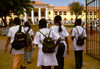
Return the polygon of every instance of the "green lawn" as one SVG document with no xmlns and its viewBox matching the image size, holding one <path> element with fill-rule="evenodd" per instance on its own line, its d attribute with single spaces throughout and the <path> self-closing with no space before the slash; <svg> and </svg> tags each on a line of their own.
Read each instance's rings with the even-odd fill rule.
<svg viewBox="0 0 100 69">
<path fill-rule="evenodd" d="M 6 53 L 3 52 L 6 40 L 6 36 L 2 36 L 4 37 L 0 36 L 0 69 L 12 69 L 13 57 L 10 53 L 9 55 L 9 51 Z M 96 60 L 94 58 L 90 58 L 92 57 L 86 55 L 84 50 L 83 59 L 83 69 L 100 69 L 100 61 Z M 69 36 L 70 51 L 70 56 L 69 54 L 66 58 L 65 56 L 65 62 L 64 66 L 65 64 L 64 69 L 75 69 L 74 54 L 72 49 L 73 47 L 72 46 L 72 42 Z M 41 69 L 39 66 L 39 68 L 35 65 L 37 65 L 38 49 L 39 48 L 35 47 L 34 50 L 32 57 L 32 59 L 33 63 L 29 65 L 28 64 L 26 69 Z M 36 25 L 34 26 L 32 26 L 33 32 L 34 30 L 35 34 L 38 29 L 38 26 Z M 71 30 L 71 28 L 67 28 L 68 32 L 72 31 Z M 53 69 L 53 67 L 51 68 Z"/>
</svg>

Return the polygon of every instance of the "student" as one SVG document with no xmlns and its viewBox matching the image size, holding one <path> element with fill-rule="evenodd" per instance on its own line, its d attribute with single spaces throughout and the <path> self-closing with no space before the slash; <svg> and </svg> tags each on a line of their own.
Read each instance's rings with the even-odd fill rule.
<svg viewBox="0 0 100 69">
<path fill-rule="evenodd" d="M 25 64 L 30 63 L 32 63 L 31 59 L 32 53 L 33 55 L 33 51 L 32 42 L 34 33 L 32 29 L 31 28 L 31 24 L 30 26 L 29 22 L 25 22 L 24 26 L 25 24 L 25 29 L 24 27 L 25 33 L 26 31 L 29 35 L 28 36 L 29 39 L 28 44 L 30 46 L 25 47 L 24 52 L 24 56 Z M 29 55 L 27 57 L 28 52 L 27 54 L 28 51 L 29 49 Z"/>
<path fill-rule="evenodd" d="M 11 46 L 11 44 L 14 40 L 15 33 L 19 30 L 20 25 L 21 21 L 17 16 L 14 20 L 14 24 L 16 24 L 10 28 L 9 27 L 9 31 L 7 35 L 8 37 L 6 45 L 4 50 L 6 53 L 8 45 L 10 44 Z M 13 59 L 13 69 L 18 69 L 21 65 L 21 69 L 25 69 L 23 68 L 22 68 L 21 64 L 22 66 L 22 58 L 24 54 L 24 48 L 17 50 L 13 48 L 12 47 L 11 54 L 13 54 L 14 58 Z M 21 26 L 21 31 L 24 32 L 24 28 L 22 27 Z"/>
<path fill-rule="evenodd" d="M 61 23 L 62 19 L 61 16 L 57 15 L 56 17 L 55 15 L 54 22 L 55 25 L 50 28 L 52 30 L 57 34 L 59 35 L 61 39 L 60 43 L 60 45 L 61 43 L 63 48 L 59 48 L 61 47 L 58 45 L 57 54 L 56 56 L 58 61 L 58 66 L 55 66 L 54 69 L 64 69 L 64 56 L 68 55 L 69 53 L 69 48 L 68 37 L 69 35 L 66 29 Z M 61 52 L 62 50 L 62 54 Z M 64 44 L 62 44 L 62 43 L 63 43 Z"/>
<path fill-rule="evenodd" d="M 50 29 L 47 28 L 47 21 L 45 19 L 42 19 L 39 21 L 39 28 L 41 29 L 38 31 L 38 32 L 37 31 L 33 42 L 33 44 L 35 44 L 38 45 L 39 48 L 39 52 L 38 52 L 38 61 L 37 61 L 37 66 L 39 67 L 39 66 L 41 66 L 41 69 L 51 69 L 51 66 L 57 66 L 58 65 L 55 52 L 54 53 L 49 53 L 49 54 L 48 53 L 44 53 L 42 49 L 43 47 L 42 43 L 45 37 L 43 36 L 43 34 L 46 35 L 46 34 L 49 34 L 49 32 L 50 32 L 50 37 L 52 37 L 55 41 L 57 40 L 58 41 L 59 38 L 59 35 L 52 31 L 50 32 Z M 40 30 L 42 33 L 39 32 Z M 42 34 L 42 33 L 44 33 Z M 48 36 L 48 35 L 47 36 Z"/>
<path fill-rule="evenodd" d="M 83 61 L 82 62 L 83 58 L 82 60 L 83 56 L 82 57 L 83 53 L 83 49 L 84 45 L 80 46 L 79 47 L 76 43 L 76 40 L 79 38 L 77 37 L 83 33 L 83 35 L 85 38 L 83 39 L 86 39 L 86 34 L 85 30 L 81 25 L 81 19 L 76 19 L 76 28 L 75 26 L 72 30 L 72 34 L 73 46 L 75 57 L 76 69 L 82 69 L 82 65 Z M 79 32 L 79 33 L 78 34 L 78 32 Z"/>
</svg>

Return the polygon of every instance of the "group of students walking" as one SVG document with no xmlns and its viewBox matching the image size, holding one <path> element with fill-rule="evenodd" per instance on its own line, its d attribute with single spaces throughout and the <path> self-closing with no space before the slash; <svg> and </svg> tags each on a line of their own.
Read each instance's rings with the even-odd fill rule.
<svg viewBox="0 0 100 69">
<path fill-rule="evenodd" d="M 26 32 L 28 32 L 32 38 L 31 39 L 32 41 L 28 48 L 23 48 L 19 50 L 12 49 L 11 53 L 14 55 L 13 68 L 14 69 L 18 69 L 19 65 L 21 69 L 25 69 L 26 68 L 21 65 L 21 63 L 22 57 L 24 53 L 24 58 L 26 63 L 27 62 L 31 63 L 31 62 L 30 58 L 31 60 L 32 53 L 34 49 L 33 50 L 32 44 L 38 46 L 39 50 L 38 53 L 37 66 L 40 67 L 41 65 L 41 69 L 51 69 L 51 66 L 54 66 L 54 69 L 64 69 L 64 57 L 68 55 L 69 55 L 69 45 L 68 38 L 69 34 L 66 29 L 66 27 L 64 27 L 61 23 L 62 19 L 61 16 L 57 15 L 56 17 L 55 15 L 54 21 L 54 25 L 50 27 L 50 30 L 47 26 L 47 21 L 45 19 L 41 19 L 39 22 L 39 31 L 37 31 L 34 38 L 33 37 L 34 33 L 31 28 L 31 27 L 28 22 L 25 23 L 25 27 L 26 28 L 22 27 L 21 31 L 25 33 Z M 75 23 L 76 24 L 74 28 L 72 30 L 72 34 L 73 46 L 75 55 L 76 69 L 82 69 L 82 59 L 83 47 L 85 46 L 81 45 L 83 46 L 79 46 L 76 44 L 76 40 L 78 37 L 78 35 L 83 33 L 84 39 L 86 39 L 86 34 L 85 30 L 81 25 L 81 19 L 77 19 Z M 16 25 L 11 27 L 9 30 L 7 37 L 8 36 L 7 42 L 5 48 L 5 53 L 7 50 L 8 45 L 12 43 L 14 40 L 15 33 L 17 32 L 20 25 L 20 19 L 15 17 L 14 22 Z M 51 37 L 54 41 L 55 45 L 54 50 L 55 48 L 55 51 L 51 53 L 45 53 L 43 50 L 43 44 L 45 38 L 47 38 L 43 35 L 49 36 L 50 34 L 50 39 Z M 29 57 L 27 57 L 27 53 L 29 47 Z M 79 30 L 79 34 L 77 33 Z M 78 31 L 76 29 L 77 27 Z"/>
</svg>

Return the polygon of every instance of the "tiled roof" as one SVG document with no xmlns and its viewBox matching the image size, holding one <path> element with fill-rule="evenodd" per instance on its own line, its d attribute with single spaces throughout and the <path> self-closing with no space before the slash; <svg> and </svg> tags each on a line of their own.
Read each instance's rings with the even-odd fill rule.
<svg viewBox="0 0 100 69">
<path fill-rule="evenodd" d="M 91 10 L 96 10 L 97 9 L 98 11 L 99 7 L 95 8 L 97 7 L 87 7 L 88 10 L 93 11 Z M 84 7 L 84 10 L 86 10 L 86 7 Z"/>
<path fill-rule="evenodd" d="M 34 0 L 35 4 L 47 4 L 36 0 L 35 2 Z"/>
<path fill-rule="evenodd" d="M 54 6 L 54 10 L 59 10 L 57 9 L 64 10 L 69 10 L 69 7 L 65 6 Z"/>
</svg>

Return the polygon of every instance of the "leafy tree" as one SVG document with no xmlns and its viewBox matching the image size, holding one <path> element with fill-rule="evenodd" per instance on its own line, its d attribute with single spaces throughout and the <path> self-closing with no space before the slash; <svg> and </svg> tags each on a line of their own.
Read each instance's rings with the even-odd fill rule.
<svg viewBox="0 0 100 69">
<path fill-rule="evenodd" d="M 81 15 L 84 8 L 83 5 L 82 5 L 78 2 L 74 2 L 70 4 L 69 5 L 70 9 L 73 13 L 74 11 L 74 13 L 76 17 L 76 20 L 80 14 Z"/>
<path fill-rule="evenodd" d="M 31 1 L 29 0 L 0 0 L 0 17 L 4 23 L 5 27 L 7 26 L 6 17 L 11 15 L 12 12 L 14 15 L 18 15 L 19 16 L 21 14 L 23 14 L 23 12 L 27 12 L 32 8 L 34 7 L 31 5 L 30 4 Z M 24 10 L 25 9 L 27 10 Z"/>
</svg>

